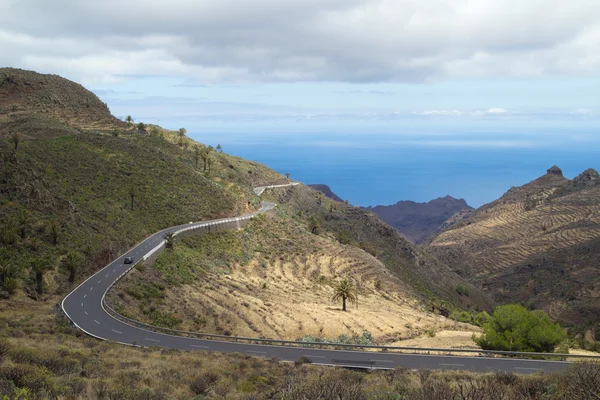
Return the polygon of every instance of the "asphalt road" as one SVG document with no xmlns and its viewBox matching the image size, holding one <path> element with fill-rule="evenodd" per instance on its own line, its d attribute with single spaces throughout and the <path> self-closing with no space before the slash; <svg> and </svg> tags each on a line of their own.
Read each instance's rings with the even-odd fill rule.
<svg viewBox="0 0 600 400">
<path fill-rule="evenodd" d="M 363 352 L 351 351 L 326 350 L 310 348 L 275 346 L 215 341 L 169 335 L 150 331 L 129 325 L 110 316 L 103 307 L 103 297 L 115 281 L 131 268 L 131 264 L 124 264 L 124 258 L 132 256 L 135 263 L 161 244 L 166 233 L 206 226 L 212 226 L 234 222 L 236 218 L 227 218 L 172 227 L 153 234 L 89 278 L 66 296 L 62 303 L 63 310 L 75 325 L 87 334 L 102 340 L 113 340 L 122 344 L 151 347 L 156 346 L 185 350 L 198 350 L 245 353 L 253 356 L 274 357 L 282 360 L 293 361 L 306 357 L 316 364 L 345 366 L 359 368 L 389 369 L 399 366 L 417 369 L 437 369 L 466 370 L 484 372 L 503 370 L 518 373 L 551 372 L 562 370 L 569 366 L 569 362 L 502 358 L 474 357 L 405 354 L 367 351 Z M 242 216 L 237 219 L 247 219 L 275 208 L 275 204 L 264 202 L 260 211 Z M 288 186 L 288 184 L 256 188 L 254 192 L 260 195 L 266 188 Z"/>
</svg>

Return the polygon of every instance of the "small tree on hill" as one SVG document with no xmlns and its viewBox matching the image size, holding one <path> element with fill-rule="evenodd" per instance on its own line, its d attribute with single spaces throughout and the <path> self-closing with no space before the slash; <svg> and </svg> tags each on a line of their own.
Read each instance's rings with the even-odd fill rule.
<svg viewBox="0 0 600 400">
<path fill-rule="evenodd" d="M 81 267 L 83 260 L 81 256 L 77 253 L 71 250 L 66 256 L 64 260 L 64 267 L 69 274 L 69 282 L 72 283 L 74 282 L 77 274 Z"/>
<path fill-rule="evenodd" d="M 313 216 L 311 216 L 308 221 L 308 227 L 310 232 L 314 234 L 318 234 L 321 226 L 321 223 L 319 219 Z"/>
<path fill-rule="evenodd" d="M 286 172 L 285 176 L 286 174 L 286 178 L 289 182 L 290 177 L 290 173 L 289 172 Z"/>
<path fill-rule="evenodd" d="M 39 257 L 30 262 L 30 267 L 32 272 L 34 273 L 36 282 L 36 289 L 39 294 L 43 294 L 43 279 L 45 272 L 49 271 L 49 270 L 53 269 L 53 264 L 46 259 L 41 257 Z"/>
<path fill-rule="evenodd" d="M 130 204 L 130 208 L 132 212 L 134 209 L 134 202 L 136 191 L 135 192 L 135 187 L 131 186 L 129 190 L 129 195 L 131 200 Z"/>
<path fill-rule="evenodd" d="M 0 259 L 0 283 L 2 283 L 2 287 L 10 294 L 13 294 L 17 289 L 19 285 L 19 279 L 21 275 L 21 269 L 17 264 L 11 263 L 7 260 Z"/>
<path fill-rule="evenodd" d="M 21 141 L 21 135 L 17 132 L 16 132 L 11 135 L 11 139 L 14 145 L 14 151 L 16 155 L 18 148 L 18 147 Z"/>
<path fill-rule="evenodd" d="M 31 215 L 27 209 L 23 208 L 22 208 L 17 212 L 16 216 L 16 220 L 18 224 L 20 227 L 20 236 L 22 239 L 26 239 L 27 229 L 31 220 Z"/>
<path fill-rule="evenodd" d="M 356 303 L 357 299 L 357 295 L 355 286 L 346 277 L 340 281 L 334 286 L 334 294 L 331 301 L 336 302 L 342 299 L 342 310 L 346 312 L 346 302 L 347 300 L 354 304 Z"/>
<path fill-rule="evenodd" d="M 137 124 L 137 129 L 142 133 L 146 133 L 146 125 L 142 122 L 141 122 Z"/>
<path fill-rule="evenodd" d="M 201 149 L 200 148 L 198 144 L 194 145 L 193 155 L 194 155 L 195 167 L 197 170 L 198 166 L 198 162 L 200 158 Z"/>
<path fill-rule="evenodd" d="M 56 221 L 52 221 L 49 226 L 51 236 L 53 245 L 55 245 L 56 246 L 58 242 L 58 238 L 60 234 L 60 226 Z"/>
<path fill-rule="evenodd" d="M 127 123 L 128 126 L 131 126 L 134 120 L 133 119 L 131 115 L 127 115 L 125 119 Z"/>
<path fill-rule="evenodd" d="M 166 249 L 173 250 L 174 246 L 174 234 L 170 232 L 164 235 L 165 244 L 165 247 Z"/>
<path fill-rule="evenodd" d="M 553 352 L 555 347 L 567 337 L 559 324 L 553 324 L 547 314 L 540 310 L 530 311 L 520 305 L 514 305 L 497 306 L 492 316 L 483 326 L 484 333 L 479 337 L 474 337 L 475 342 L 484 349 L 512 351 L 541 352 Z"/>
<path fill-rule="evenodd" d="M 185 137 L 185 135 L 187 132 L 188 131 L 184 128 L 180 128 L 178 131 L 178 136 L 181 138 Z"/>
<path fill-rule="evenodd" d="M 220 144 L 217 144 L 216 149 L 217 152 L 221 153 L 223 152 L 222 147 Z"/>
</svg>

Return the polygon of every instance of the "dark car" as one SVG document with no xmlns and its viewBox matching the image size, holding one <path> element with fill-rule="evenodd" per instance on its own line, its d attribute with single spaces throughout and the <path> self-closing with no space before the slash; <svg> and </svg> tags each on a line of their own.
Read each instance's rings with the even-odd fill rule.
<svg viewBox="0 0 600 400">
<path fill-rule="evenodd" d="M 124 264 L 132 264 L 133 262 L 133 257 L 125 257 L 124 262 Z"/>
</svg>

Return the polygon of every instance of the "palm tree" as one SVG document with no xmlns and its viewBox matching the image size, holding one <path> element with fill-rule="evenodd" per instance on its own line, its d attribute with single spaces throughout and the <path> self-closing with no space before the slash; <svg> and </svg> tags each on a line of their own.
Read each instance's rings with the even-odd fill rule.
<svg viewBox="0 0 600 400">
<path fill-rule="evenodd" d="M 50 231 L 52 238 L 53 245 L 55 245 L 56 246 L 58 241 L 58 237 L 60 233 L 60 228 L 59 224 L 55 221 L 52 221 L 50 224 Z"/>
<path fill-rule="evenodd" d="M 221 153 L 223 152 L 222 147 L 220 144 L 217 144 L 216 149 L 217 152 Z"/>
<path fill-rule="evenodd" d="M 342 299 L 342 310 L 346 312 L 346 299 L 352 303 L 356 303 L 357 299 L 356 289 L 352 283 L 346 277 L 339 282 L 335 285 L 334 290 L 334 294 L 331 301 L 336 302 L 340 300 L 338 299 Z"/>
<path fill-rule="evenodd" d="M 210 147 L 206 147 L 202 149 L 200 153 L 200 157 L 202 158 L 204 166 L 203 169 L 205 172 L 207 169 L 207 165 L 208 159 L 210 155 Z"/>
<path fill-rule="evenodd" d="M 43 294 L 43 279 L 44 273 L 52 269 L 53 269 L 53 265 L 46 259 L 41 257 L 35 258 L 35 259 L 29 263 L 32 271 L 35 275 L 37 291 L 39 294 Z"/>
<path fill-rule="evenodd" d="M 174 247 L 174 234 L 170 232 L 164 235 L 165 244 L 165 248 L 168 249 L 172 250 Z"/>
<path fill-rule="evenodd" d="M 12 134 L 11 139 L 14 145 L 14 150 L 16 155 L 18 148 L 18 146 L 21 140 L 21 135 L 17 132 L 16 132 Z"/>
<path fill-rule="evenodd" d="M 180 128 L 178 131 L 178 136 L 181 138 L 185 137 L 185 135 L 187 131 L 185 128 Z"/>
<path fill-rule="evenodd" d="M 318 218 L 311 216 L 308 221 L 308 225 L 310 232 L 314 234 L 318 234 L 321 224 Z"/>
<path fill-rule="evenodd" d="M 200 157 L 200 152 L 201 152 L 200 148 L 197 144 L 195 145 L 194 146 L 194 153 L 195 167 L 197 170 L 198 166 L 198 162 Z"/>
<path fill-rule="evenodd" d="M 28 210 L 24 208 L 22 208 L 17 212 L 16 217 L 17 222 L 20 227 L 20 235 L 22 239 L 25 239 L 28 225 L 31 220 L 31 216 Z"/>
<path fill-rule="evenodd" d="M 289 182 L 290 177 L 290 173 L 288 171 L 286 174 L 286 178 Z"/>
<path fill-rule="evenodd" d="M 11 219 L 6 222 L 2 228 L 0 228 L 0 241 L 5 245 L 11 245 L 15 243 L 18 239 L 18 228 L 15 222 Z"/>
<path fill-rule="evenodd" d="M 69 283 L 73 283 L 79 270 L 81 266 L 82 261 L 82 257 L 77 253 L 71 250 L 66 256 L 64 260 L 64 265 L 65 269 L 69 272 Z"/>
<path fill-rule="evenodd" d="M 16 290 L 18 286 L 18 280 L 20 276 L 21 271 L 18 265 L 10 263 L 6 260 L 0 260 L 0 281 L 3 287 L 9 294 L 13 294 Z"/>
<path fill-rule="evenodd" d="M 125 120 L 126 120 L 128 126 L 130 126 L 133 122 L 133 117 L 132 119 L 131 115 L 127 115 Z"/>
</svg>

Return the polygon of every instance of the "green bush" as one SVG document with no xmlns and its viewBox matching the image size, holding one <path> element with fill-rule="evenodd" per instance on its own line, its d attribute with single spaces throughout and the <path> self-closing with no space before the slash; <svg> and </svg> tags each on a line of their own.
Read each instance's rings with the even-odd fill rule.
<svg viewBox="0 0 600 400">
<path fill-rule="evenodd" d="M 484 325 L 491 317 L 486 311 L 483 311 L 472 315 L 472 323 L 478 326 L 483 327 Z"/>
<path fill-rule="evenodd" d="M 512 351 L 541 352 L 553 352 L 556 346 L 565 339 L 566 335 L 559 324 L 553 324 L 547 314 L 540 310 L 530 311 L 520 305 L 507 305 L 497 307 L 492 316 L 483 326 L 484 333 L 479 337 L 474 337 L 475 342 L 484 349 Z"/>
<path fill-rule="evenodd" d="M 466 311 L 460 310 L 455 310 L 450 314 L 450 318 L 456 321 L 466 323 L 472 323 L 472 317 L 470 313 Z"/>
<path fill-rule="evenodd" d="M 456 287 L 455 291 L 461 296 L 467 296 L 467 298 L 470 294 L 470 291 L 468 287 L 464 285 L 460 284 Z"/>
</svg>

